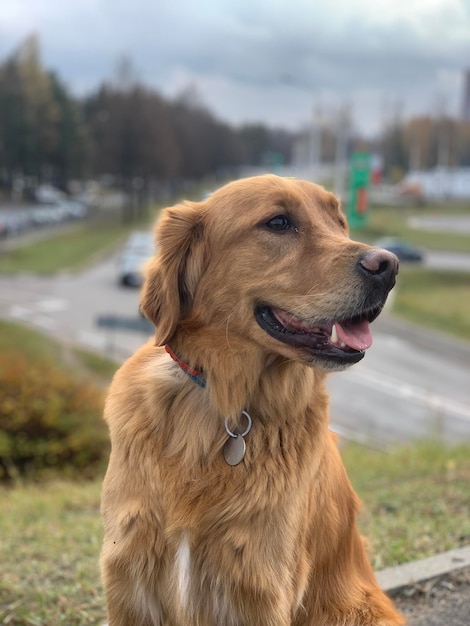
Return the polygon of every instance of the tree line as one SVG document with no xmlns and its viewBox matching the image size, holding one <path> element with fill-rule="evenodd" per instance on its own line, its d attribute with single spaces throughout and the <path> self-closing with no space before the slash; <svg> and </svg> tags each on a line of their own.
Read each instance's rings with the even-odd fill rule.
<svg viewBox="0 0 470 626">
<path fill-rule="evenodd" d="M 172 101 L 135 78 L 130 61 L 123 60 L 114 79 L 104 82 L 84 98 L 73 97 L 62 79 L 42 66 L 39 39 L 31 34 L 0 66 L 0 188 L 9 193 L 20 179 L 32 188 L 40 182 L 50 182 L 65 190 L 69 181 L 107 177 L 117 186 L 128 191 L 133 188 L 147 189 L 151 186 L 171 185 L 212 175 L 226 177 L 242 165 L 258 165 L 270 162 L 289 164 L 296 143 L 303 134 L 267 127 L 261 123 L 235 127 L 216 118 L 201 102 L 195 90 L 189 88 Z M 424 116 L 404 121 L 398 116 L 383 129 L 381 136 L 372 141 L 364 141 L 356 134 L 349 132 L 348 152 L 360 145 L 382 155 L 386 174 L 393 176 L 410 169 L 426 169 L 436 166 L 470 166 L 470 124 L 441 114 L 434 116 Z M 335 160 L 335 128 L 323 128 L 322 152 L 320 156 L 323 161 Z"/>
<path fill-rule="evenodd" d="M 42 67 L 39 42 L 36 36 L 29 36 L 0 67 L 0 186 L 8 192 L 20 178 L 32 187 L 41 182 L 50 182 L 65 189 L 69 180 L 82 180 L 106 176 L 124 190 L 135 185 L 146 188 L 149 184 L 175 184 L 179 181 L 200 179 L 210 174 L 223 176 L 241 165 L 257 165 L 272 152 L 281 155 L 281 160 L 288 163 L 294 134 L 287 131 L 271 129 L 261 124 L 245 125 L 237 129 L 217 119 L 200 101 L 194 89 L 186 89 L 176 100 L 170 100 L 151 87 L 142 84 L 133 77 L 129 62 L 123 61 L 115 79 L 103 83 L 92 93 L 81 99 L 72 96 L 59 76 Z"/>
</svg>

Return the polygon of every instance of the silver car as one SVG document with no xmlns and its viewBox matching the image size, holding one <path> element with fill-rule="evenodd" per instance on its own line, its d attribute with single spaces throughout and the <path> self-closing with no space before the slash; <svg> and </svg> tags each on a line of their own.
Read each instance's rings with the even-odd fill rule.
<svg viewBox="0 0 470 626">
<path fill-rule="evenodd" d="M 144 278 L 143 273 L 143 269 L 146 263 L 155 253 L 155 249 L 153 233 L 145 231 L 134 231 L 127 239 L 118 260 L 117 274 L 119 283 L 124 286 L 137 287 L 141 286 Z"/>
</svg>

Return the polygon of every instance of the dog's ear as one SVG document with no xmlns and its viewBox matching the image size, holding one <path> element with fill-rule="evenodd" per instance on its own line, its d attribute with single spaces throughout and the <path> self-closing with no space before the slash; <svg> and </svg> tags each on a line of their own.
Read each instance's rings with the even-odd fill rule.
<svg viewBox="0 0 470 626">
<path fill-rule="evenodd" d="M 187 203 L 166 209 L 156 228 L 157 254 L 147 265 L 146 276 L 141 297 L 140 310 L 156 327 L 156 345 L 162 345 L 169 341 L 176 329 L 178 323 L 189 311 L 197 285 L 205 264 L 203 215 L 201 204 Z"/>
</svg>

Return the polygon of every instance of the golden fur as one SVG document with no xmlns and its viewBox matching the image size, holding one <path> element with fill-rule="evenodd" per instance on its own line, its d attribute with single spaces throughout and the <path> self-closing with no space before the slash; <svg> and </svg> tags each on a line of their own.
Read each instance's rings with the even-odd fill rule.
<svg viewBox="0 0 470 626">
<path fill-rule="evenodd" d="M 374 291 L 356 265 L 370 247 L 351 241 L 335 196 L 315 184 L 268 175 L 231 183 L 200 203 L 186 203 L 166 210 L 157 229 L 157 256 L 150 261 L 141 301 L 142 311 L 156 326 L 155 340 L 142 347 L 116 373 L 106 403 L 105 416 L 110 428 L 112 450 L 103 489 L 102 507 L 105 535 L 101 562 L 110 626 L 397 626 L 405 623 L 383 592 L 379 589 L 356 526 L 357 499 L 341 462 L 335 438 L 328 429 L 328 400 L 324 385 L 326 370 L 342 368 L 315 356 L 311 351 L 271 336 L 255 318 L 254 308 L 267 302 L 310 323 L 343 318 L 359 309 Z M 227 435 L 223 420 L 243 429 L 242 409 L 248 411 L 253 421 L 243 461 L 234 468 L 225 462 L 222 451 Z M 173 361 L 162 346 L 167 343 L 190 366 L 202 372 L 207 387 L 200 387 Z M 292 220 L 291 228 L 279 229 L 269 220 L 286 212 Z M 391 284 L 382 289 L 384 300 Z"/>
</svg>

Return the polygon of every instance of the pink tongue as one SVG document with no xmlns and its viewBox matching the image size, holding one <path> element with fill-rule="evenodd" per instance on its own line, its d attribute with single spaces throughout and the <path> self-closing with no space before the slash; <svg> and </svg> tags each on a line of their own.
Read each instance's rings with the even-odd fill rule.
<svg viewBox="0 0 470 626">
<path fill-rule="evenodd" d="M 338 340 L 343 342 L 348 346 L 353 349 L 360 351 L 368 349 L 372 344 L 372 335 L 370 329 L 369 323 L 366 319 L 357 323 L 344 322 L 341 324 L 337 322 L 335 323 Z"/>
</svg>

